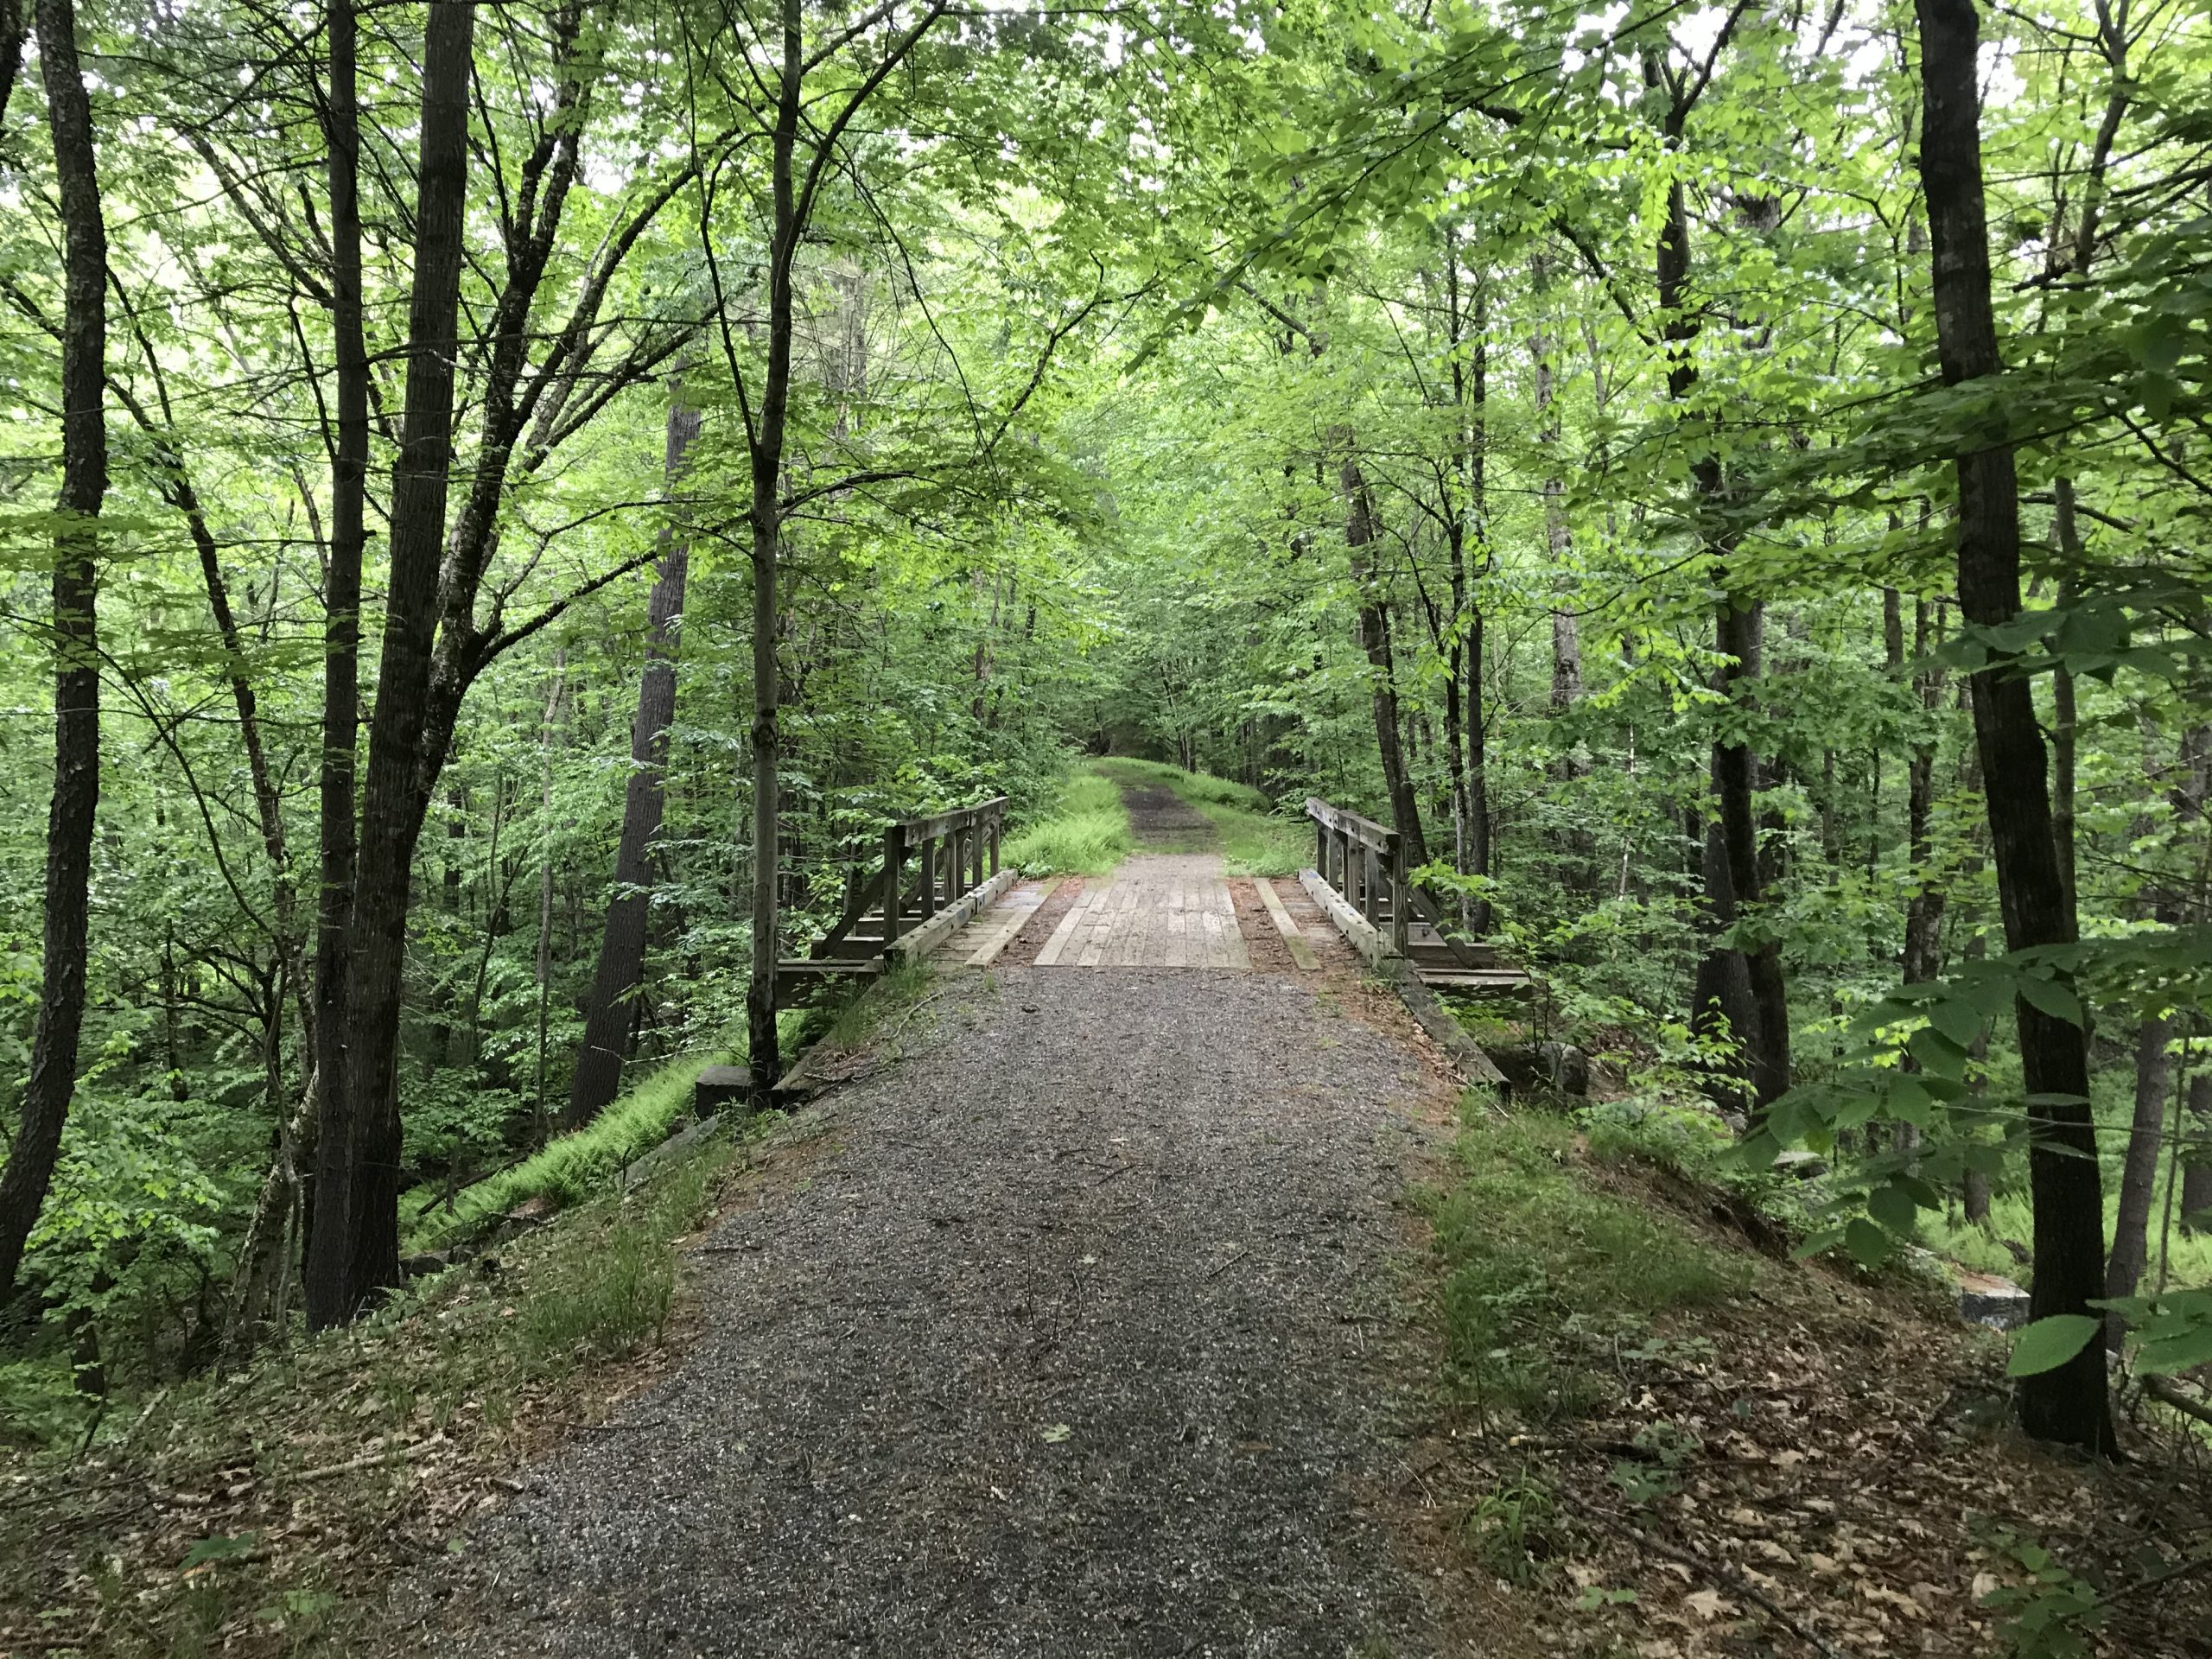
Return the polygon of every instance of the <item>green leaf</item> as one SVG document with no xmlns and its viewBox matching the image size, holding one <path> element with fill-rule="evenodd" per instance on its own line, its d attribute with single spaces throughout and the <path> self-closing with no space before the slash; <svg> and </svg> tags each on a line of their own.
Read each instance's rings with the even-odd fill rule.
<svg viewBox="0 0 2212 1659">
<path fill-rule="evenodd" d="M 193 1544 L 181 1565 L 182 1570 L 230 1559 L 246 1553 L 258 1542 L 258 1532 L 248 1531 L 234 1535 L 218 1535 L 201 1539 Z"/>
<path fill-rule="evenodd" d="M 1870 1269 L 1878 1267 L 1892 1252 L 1894 1246 L 1892 1236 L 1864 1217 L 1854 1217 L 1846 1225 L 1843 1242 L 1847 1252 L 1864 1268 Z"/>
<path fill-rule="evenodd" d="M 2097 1336 L 2103 1322 L 2088 1315 L 2055 1315 L 2031 1322 L 2018 1332 L 2007 1369 L 2007 1376 L 2023 1376 L 2047 1372 L 2069 1362 Z"/>
<path fill-rule="evenodd" d="M 1868 1194 L 1867 1209 L 1873 1218 L 1895 1234 L 1909 1236 L 1914 1229 L 1919 1207 L 1912 1195 L 1899 1184 L 1894 1183 L 1873 1190 Z"/>
<path fill-rule="evenodd" d="M 2069 987 L 2061 982 L 2031 975 L 2023 975 L 2018 981 L 2018 991 L 2021 998 L 2046 1014 L 2081 1027 L 2086 1024 L 2086 1014 L 2080 1000 Z"/>
<path fill-rule="evenodd" d="M 1962 1051 L 1969 1048 L 1981 1033 L 1983 1022 L 1980 1011 L 1965 1000 L 1945 999 L 1932 1005 L 1929 1010 L 1931 1025 Z"/>
</svg>

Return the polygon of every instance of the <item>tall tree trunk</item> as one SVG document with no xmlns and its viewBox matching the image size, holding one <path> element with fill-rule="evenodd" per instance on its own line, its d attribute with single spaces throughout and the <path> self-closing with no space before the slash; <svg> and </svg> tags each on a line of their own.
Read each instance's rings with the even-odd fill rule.
<svg viewBox="0 0 2212 1659">
<path fill-rule="evenodd" d="M 2084 168 L 2081 205 L 2070 245 L 2070 260 L 2062 270 L 2054 257 L 2050 275 L 2086 285 L 2095 254 L 2112 149 L 2133 94 L 2127 71 L 2124 6 L 2120 22 L 2101 0 L 2095 7 L 2098 45 L 2110 73 L 2106 105 Z M 2059 870 L 2069 907 L 2078 914 L 2075 834 L 2077 721 L 2075 685 L 2071 668 L 2062 659 L 2053 673 L 2052 767 L 2052 827 Z M 2077 520 L 2075 480 L 2063 472 L 2053 479 L 2054 532 L 2064 565 L 2056 602 L 2063 612 L 2075 601 L 2076 575 L 2086 563 Z M 2054 224 L 2050 241 L 2055 250 L 2064 245 Z"/>
<path fill-rule="evenodd" d="M 1346 430 L 1338 474 L 1346 504 L 1346 540 L 1358 602 L 1357 620 L 1358 641 L 1370 664 L 1370 698 L 1374 727 L 1394 823 L 1400 835 L 1408 868 L 1428 862 L 1418 805 L 1400 737 L 1400 715 L 1386 605 L 1368 551 L 1374 540 L 1372 503 Z"/>
<path fill-rule="evenodd" d="M 677 656 L 688 566 L 689 542 L 669 527 L 662 532 L 663 550 L 649 603 L 647 642 L 632 741 L 632 760 L 614 877 L 586 1021 L 562 1127 L 572 1130 L 588 1123 L 615 1097 L 625 1059 L 633 995 L 641 982 L 650 911 L 651 858 L 663 817 L 664 769 L 676 700 Z M 702 419 L 698 409 L 684 401 L 678 385 L 667 415 L 664 468 L 671 494 L 675 493 Z"/>
<path fill-rule="evenodd" d="M 1992 302 L 1977 102 L 1978 19 L 1971 0 L 1916 0 L 1922 40 L 1924 121 L 1920 166 L 1933 244 L 1933 292 L 1942 379 L 1955 385 L 2002 371 Z M 2092 1316 L 2088 1303 L 2103 1293 L 2102 1191 L 2090 1108 L 2085 1031 L 2020 999 L 2016 1014 L 2030 1116 L 2035 1261 L 2031 1317 Z M 2053 838 L 2046 758 L 2027 679 L 1985 670 L 1969 682 L 1993 849 L 2008 945 L 2013 950 L 2072 942 L 2076 930 Z M 2020 611 L 2018 488 L 2013 454 L 2008 447 L 1958 454 L 1957 564 L 1961 611 L 1970 625 L 2009 625 Z M 2022 1379 L 2020 1419 L 2029 1435 L 2109 1454 L 2115 1451 L 2101 1344 L 2091 1343 L 2066 1364 Z"/>
<path fill-rule="evenodd" d="M 1750 1095 L 1747 1116 L 1753 1121 L 1790 1085 L 1789 1012 L 1777 943 L 1769 940 L 1748 950 L 1715 947 L 1699 970 L 1693 1009 L 1694 1026 L 1729 1010 L 1739 976 L 1735 963 L 1710 959 L 1740 954 L 1745 1023 L 1730 1020 L 1742 1049 Z M 1756 814 L 1757 763 L 1747 744 L 1719 740 L 1712 747 L 1711 773 L 1718 811 L 1718 860 L 1708 850 L 1707 914 L 1716 931 L 1732 927 L 1763 901 Z M 1667 209 L 1656 250 L 1655 272 L 1669 360 L 1669 400 L 1681 406 L 1689 400 L 1700 378 L 1691 350 L 1701 327 L 1688 292 L 1692 257 L 1686 188 L 1679 178 L 1669 183 Z M 1721 593 L 1714 610 L 1714 645 L 1722 663 L 1714 689 L 1732 703 L 1742 702 L 1742 687 L 1759 676 L 1762 607 L 1731 591 L 1726 565 L 1737 537 L 1722 522 L 1700 529 L 1700 537 L 1714 560 L 1713 584 Z M 1646 82 L 1671 92 L 1662 135 L 1670 149 L 1681 148 L 1695 92 L 1662 73 L 1655 55 L 1646 59 Z M 1692 477 L 1700 517 L 1725 508 L 1729 490 L 1719 457 L 1708 448 L 1692 462 Z M 1725 871 L 1726 895 L 1713 884 Z"/>
<path fill-rule="evenodd" d="M 2208 1070 L 2201 1050 L 2204 1034 L 2202 1019 L 2194 1019 L 2189 1027 L 2194 1034 L 2194 1064 L 2184 1064 L 2188 1075 L 2185 1109 L 2177 1127 L 2181 1162 L 2180 1210 L 2185 1232 L 2212 1231 L 2212 1070 Z M 2194 727 L 2184 734 L 2181 746 L 2181 784 L 2177 794 L 2177 818 L 2201 836 L 2208 797 L 2212 798 L 2212 723 Z M 2208 915 L 2207 870 L 2202 864 L 2183 899 L 2183 914 L 2200 922 Z"/>
<path fill-rule="evenodd" d="M 2148 1254 L 2148 1231 L 2164 1137 L 2166 1099 L 2173 1080 L 2170 1046 L 2180 1030 L 2180 1021 L 2172 1015 L 2144 1020 L 2137 1032 L 2133 1110 L 2121 1174 L 2113 1242 L 2106 1268 L 2104 1294 L 2110 1299 L 2134 1296 Z M 2116 1315 L 2107 1319 L 2107 1344 L 2117 1351 L 2126 1327 Z"/>
<path fill-rule="evenodd" d="M 1931 981 L 1941 970 L 1941 925 L 1946 903 L 1945 892 L 1932 880 L 1929 868 L 1932 859 L 1933 772 L 1936 746 L 1932 725 L 1941 701 L 1944 674 L 1933 659 L 1933 607 L 1925 600 L 1915 600 L 1915 653 L 1919 664 L 1914 681 L 1920 705 L 1930 729 L 1911 747 L 1908 772 L 1908 851 L 1916 884 L 1907 908 L 1902 961 L 1902 976 L 1907 984 Z"/>
<path fill-rule="evenodd" d="M 2212 1232 L 2212 1071 L 2207 1071 L 2201 1058 L 2188 1083 L 2186 1114 L 2181 1129 L 2188 1139 L 2183 1149 L 2180 1205 L 2185 1230 L 2194 1233 Z"/>
<path fill-rule="evenodd" d="M 1488 787 L 1488 747 L 1484 687 L 1486 654 L 1485 616 L 1479 604 L 1470 604 L 1465 683 L 1468 753 L 1467 795 L 1471 873 L 1490 879 L 1495 876 L 1495 859 Z M 1491 925 L 1492 906 L 1486 899 L 1472 906 L 1468 921 L 1476 932 L 1486 932 Z"/>
<path fill-rule="evenodd" d="M 326 1171 L 332 1174 L 334 1227 L 343 1230 L 356 1118 L 349 1090 L 348 1035 L 351 930 L 357 862 L 356 785 L 359 717 L 359 663 L 370 417 L 362 274 L 356 16 L 353 0 L 327 0 L 326 16 L 329 82 L 323 118 L 328 175 L 335 432 L 331 458 L 331 535 L 324 582 L 323 701 L 318 789 L 320 874 L 314 983 L 314 1079 L 318 1098 L 311 1147 L 301 1149 L 307 1180 L 302 1224 L 311 1253 Z M 311 1324 L 336 1319 L 304 1261 L 302 1277 Z M 343 1271 L 334 1260 L 325 1273 Z"/>
<path fill-rule="evenodd" d="M 0 0 L 0 126 L 4 126 L 4 119 L 15 83 L 20 70 L 28 29 L 21 0 Z"/>
<path fill-rule="evenodd" d="M 1789 1013 L 1777 940 L 1769 938 L 1742 951 L 1753 1016 L 1747 1035 L 1752 1121 L 1790 1087 L 1791 1073 Z M 1721 741 L 1713 750 L 1713 771 L 1723 853 L 1738 918 L 1764 899 L 1755 806 L 1759 767 L 1747 743 Z M 1722 669 L 1722 686 L 1733 700 L 1741 683 L 1756 680 L 1760 673 L 1763 606 L 1721 600 L 1716 613 L 1717 645 L 1736 666 Z"/>
<path fill-rule="evenodd" d="M 65 292 L 61 362 L 63 470 L 52 584 L 52 618 L 55 652 L 55 767 L 47 841 L 41 995 L 34 1025 L 30 1073 L 9 1160 L 0 1177 L 0 1300 L 12 1292 L 23 1253 L 49 1188 L 73 1090 L 86 988 L 90 868 L 100 780 L 99 692 L 97 615 L 99 522 L 107 486 L 107 443 L 104 404 L 107 259 L 90 106 L 79 62 L 75 17 L 71 0 L 37 0 L 35 16 L 62 217 Z"/>
<path fill-rule="evenodd" d="M 1572 549 L 1572 536 L 1567 519 L 1560 454 L 1563 425 L 1554 362 L 1555 339 L 1541 327 L 1530 342 L 1535 367 L 1535 397 L 1538 446 L 1543 459 L 1541 487 L 1547 557 L 1550 567 L 1552 661 L 1549 709 L 1554 718 L 1567 712 L 1583 695 L 1582 665 L 1578 616 L 1558 601 L 1570 592 L 1567 563 Z M 1585 769 L 1570 753 L 1560 761 L 1561 775 L 1573 777 Z M 1541 283 L 1544 272 L 1540 260 L 1536 276 Z"/>
<path fill-rule="evenodd" d="M 753 411 L 750 442 L 751 504 L 753 826 L 754 858 L 750 982 L 747 997 L 749 1067 L 754 1105 L 766 1108 L 780 1072 L 777 968 L 780 949 L 779 838 L 780 693 L 778 656 L 781 492 L 794 322 L 794 264 L 801 225 L 796 190 L 796 145 L 803 101 L 801 13 L 798 0 L 781 0 L 782 60 L 772 144 L 772 228 L 768 254 L 769 301 L 767 359 L 760 407 Z M 886 895 L 888 905 L 899 903 L 896 891 Z"/>
<path fill-rule="evenodd" d="M 376 1291 L 397 1281 L 397 1197 L 401 1135 L 397 1098 L 397 1049 L 413 859 L 428 797 L 420 761 L 439 601 L 452 444 L 459 283 L 466 207 L 467 92 L 473 60 L 474 0 L 446 0 L 429 9 L 424 44 L 415 266 L 410 306 L 404 410 L 391 491 L 386 616 L 363 799 L 357 874 L 352 912 L 344 1141 L 324 1135 L 306 1283 L 310 1322 L 319 1328 L 353 1318 Z"/>
<path fill-rule="evenodd" d="M 547 1137 L 550 1118 L 546 1086 L 547 1076 L 555 887 L 551 817 L 553 800 L 555 740 L 565 690 L 565 649 L 556 648 L 553 680 L 542 726 L 543 777 L 540 816 L 540 869 L 537 938 L 535 966 L 537 1011 L 531 1147 L 542 1147 Z"/>
</svg>

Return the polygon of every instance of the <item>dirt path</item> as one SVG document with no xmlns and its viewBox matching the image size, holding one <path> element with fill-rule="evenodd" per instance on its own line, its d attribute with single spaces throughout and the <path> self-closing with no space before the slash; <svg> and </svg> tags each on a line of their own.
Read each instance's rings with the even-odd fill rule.
<svg viewBox="0 0 2212 1659">
<path fill-rule="evenodd" d="M 1422 1578 L 1396 1553 L 1385 1517 L 1411 1478 L 1402 1458 L 1412 1409 L 1393 1389 L 1432 1362 L 1410 1353 L 1405 1179 L 1440 1135 L 1441 1086 L 1411 1049 L 1346 1015 L 1336 976 L 1132 968 L 1103 975 L 1020 968 L 947 975 L 932 1005 L 898 1039 L 912 1056 L 840 1093 L 807 1181 L 766 1188 L 694 1256 L 705 1330 L 680 1366 L 596 1433 L 568 1446 L 420 1592 L 423 1651 L 480 1655 L 1420 1656 L 1440 1650 Z"/>
<path fill-rule="evenodd" d="M 1122 783 L 1120 787 L 1135 838 L 1141 850 L 1147 852 L 1202 851 L 1213 846 L 1218 838 L 1213 822 L 1166 787 Z"/>
</svg>

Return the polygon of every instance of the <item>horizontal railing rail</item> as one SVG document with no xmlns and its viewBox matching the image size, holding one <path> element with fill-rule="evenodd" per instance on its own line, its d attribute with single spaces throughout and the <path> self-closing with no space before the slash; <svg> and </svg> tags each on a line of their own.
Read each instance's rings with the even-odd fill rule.
<svg viewBox="0 0 2212 1659">
<path fill-rule="evenodd" d="M 1316 825 L 1316 873 L 1378 932 L 1387 931 L 1394 954 L 1408 956 L 1415 922 L 1425 924 L 1434 938 L 1424 935 L 1423 951 L 1440 949 L 1463 966 L 1479 969 L 1491 959 L 1483 948 L 1457 937 L 1442 900 L 1408 873 L 1402 841 L 1398 831 L 1316 798 L 1307 798 L 1305 811 Z"/>
<path fill-rule="evenodd" d="M 909 927 L 922 925 L 1000 872 L 1001 840 L 1007 797 L 999 796 L 974 805 L 897 822 L 885 827 L 880 856 L 872 869 L 848 871 L 845 901 L 839 919 L 810 949 L 810 958 L 869 958 L 886 952 Z M 881 931 L 861 931 L 863 923 L 879 921 Z M 916 872 L 912 886 L 906 880 L 910 863 Z"/>
</svg>

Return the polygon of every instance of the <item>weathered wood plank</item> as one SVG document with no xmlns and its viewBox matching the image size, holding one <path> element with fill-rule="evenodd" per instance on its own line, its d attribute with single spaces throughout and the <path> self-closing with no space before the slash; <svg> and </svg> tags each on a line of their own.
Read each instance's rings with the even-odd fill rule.
<svg viewBox="0 0 2212 1659">
<path fill-rule="evenodd" d="M 1038 956 L 1037 966 L 1058 965 L 1067 947 L 1083 925 L 1089 908 L 1096 901 L 1097 889 L 1087 885 L 1062 918 Z"/>
<path fill-rule="evenodd" d="M 976 967 L 988 966 L 1006 949 L 1062 884 L 1061 878 L 1052 878 L 1039 888 L 1032 903 L 1006 906 L 1001 924 L 966 957 L 966 965 Z"/>
<path fill-rule="evenodd" d="M 1085 967 L 1101 966 L 1103 951 L 1111 937 L 1114 918 L 1128 894 L 1129 884 L 1117 880 L 1103 898 L 1089 936 L 1076 965 Z"/>
<path fill-rule="evenodd" d="M 1229 914 L 1223 918 L 1225 964 L 1232 969 L 1249 972 L 1251 966 L 1249 949 L 1243 937 L 1241 924 L 1235 912 L 1232 898 Z"/>
<path fill-rule="evenodd" d="M 1308 797 L 1304 808 L 1308 817 L 1331 830 L 1379 853 L 1386 850 L 1395 832 L 1374 821 L 1336 807 L 1317 798 Z"/>
<path fill-rule="evenodd" d="M 1190 915 L 1179 904 L 1167 913 L 1162 957 L 1162 966 L 1182 968 L 1189 965 L 1187 930 Z"/>
<path fill-rule="evenodd" d="M 1305 971 L 1317 971 L 1320 966 L 1318 956 L 1283 905 L 1271 881 L 1265 878 L 1258 878 L 1255 882 L 1271 923 L 1282 939 L 1297 968 Z"/>
</svg>

